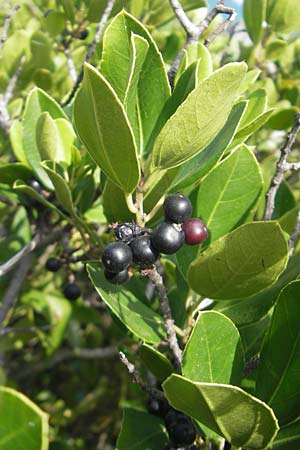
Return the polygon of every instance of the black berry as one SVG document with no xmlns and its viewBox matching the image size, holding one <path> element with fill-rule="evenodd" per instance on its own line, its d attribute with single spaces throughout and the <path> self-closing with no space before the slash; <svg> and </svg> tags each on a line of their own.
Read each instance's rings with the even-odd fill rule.
<svg viewBox="0 0 300 450">
<path fill-rule="evenodd" d="M 122 242 L 114 242 L 107 245 L 104 250 L 102 261 L 106 269 L 111 272 L 117 273 L 122 271 L 128 268 L 132 261 L 133 257 L 132 252 L 129 246 Z"/>
<path fill-rule="evenodd" d="M 58 271 L 61 267 L 62 263 L 60 262 L 62 261 L 56 258 L 52 257 L 48 259 L 46 263 L 46 269 L 49 271 L 54 272 Z"/>
<path fill-rule="evenodd" d="M 81 293 L 80 287 L 79 287 L 77 283 L 73 282 L 74 283 L 68 283 L 65 287 L 63 292 L 65 297 L 69 300 L 73 301 L 80 297 Z"/>
<path fill-rule="evenodd" d="M 40 183 L 37 180 L 33 179 L 32 179 L 27 182 L 29 187 L 30 186 L 33 189 L 38 193 L 41 194 L 42 192 L 42 187 Z"/>
<path fill-rule="evenodd" d="M 182 413 L 178 411 L 171 409 L 165 418 L 166 427 L 169 435 L 170 439 L 175 446 L 191 445 L 196 438 L 197 434 L 195 427 L 192 421 L 189 417 Z"/>
<path fill-rule="evenodd" d="M 155 228 L 151 236 L 151 240 L 154 247 L 160 252 L 166 254 L 170 254 L 174 253 L 179 250 L 182 246 L 184 242 L 184 235 L 181 229 L 177 228 L 174 224 L 163 222 Z"/>
<path fill-rule="evenodd" d="M 127 270 L 127 269 L 117 273 L 109 272 L 106 268 L 104 271 L 105 278 L 111 283 L 114 284 L 123 284 L 127 282 L 129 278 L 129 274 Z"/>
<path fill-rule="evenodd" d="M 80 40 L 85 40 L 87 37 L 89 33 L 90 32 L 86 29 L 84 29 L 80 32 L 79 37 Z"/>
<path fill-rule="evenodd" d="M 186 220 L 183 224 L 182 229 L 184 233 L 185 239 L 186 244 L 191 245 L 196 245 L 202 243 L 208 236 L 208 232 L 204 222 L 201 220 L 197 218 L 191 218 Z"/>
<path fill-rule="evenodd" d="M 150 414 L 162 417 L 165 417 L 169 411 L 170 410 L 170 406 L 167 400 L 162 398 L 163 399 L 159 399 L 153 398 L 152 397 L 148 399 L 147 404 L 147 409 Z"/>
<path fill-rule="evenodd" d="M 133 256 L 133 261 L 136 263 L 146 267 L 153 265 L 159 256 L 159 252 L 154 248 L 149 236 L 139 236 L 131 241 L 130 246 Z"/>
<path fill-rule="evenodd" d="M 181 194 L 173 194 L 169 196 L 165 199 L 164 206 L 163 205 L 165 217 L 167 221 L 175 223 L 183 223 L 186 219 L 190 217 L 192 212 L 192 204 L 188 198 Z"/>
</svg>

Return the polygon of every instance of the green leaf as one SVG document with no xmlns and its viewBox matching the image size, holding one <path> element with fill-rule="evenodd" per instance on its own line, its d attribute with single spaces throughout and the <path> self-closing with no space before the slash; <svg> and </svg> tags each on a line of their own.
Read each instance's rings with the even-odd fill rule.
<svg viewBox="0 0 300 450">
<path fill-rule="evenodd" d="M 26 158 L 36 175 L 45 187 L 49 189 L 53 189 L 53 186 L 48 176 L 40 165 L 41 159 L 36 140 L 36 128 L 40 115 L 44 112 L 48 112 L 52 119 L 58 119 L 60 118 L 67 119 L 63 111 L 57 103 L 47 94 L 39 88 L 34 88 L 29 95 L 26 102 L 23 120 L 23 145 Z"/>
<path fill-rule="evenodd" d="M 27 214 L 26 210 L 23 206 L 19 206 L 14 215 L 10 224 L 9 232 L 6 238 L 2 237 L 0 241 L 0 263 L 3 263 L 13 256 L 16 253 L 20 250 L 30 241 L 31 237 L 30 223 Z"/>
<path fill-rule="evenodd" d="M 174 12 L 168 0 L 150 0 L 152 1 L 147 3 L 149 3 L 146 20 L 148 24 L 158 27 L 174 19 Z M 185 11 L 189 11 L 195 9 L 208 6 L 206 0 L 183 0 L 179 3 L 181 3 Z"/>
<path fill-rule="evenodd" d="M 232 63 L 225 66 L 215 72 L 209 77 L 200 83 L 198 87 L 194 90 L 180 106 L 175 113 L 168 121 L 161 131 L 154 145 L 152 156 L 151 165 L 153 170 L 158 168 L 163 169 L 174 167 L 181 164 L 203 150 L 215 137 L 224 125 L 232 108 L 236 93 L 242 79 L 246 71 L 246 67 L 245 63 Z"/>
<path fill-rule="evenodd" d="M 97 291 L 105 303 L 133 334 L 146 342 L 153 343 L 159 342 L 166 337 L 162 318 L 158 314 L 154 312 L 140 301 L 128 290 L 126 290 L 122 287 L 115 286 L 106 281 L 101 270 L 97 264 L 88 264 L 87 268 L 89 276 Z"/>
<path fill-rule="evenodd" d="M 272 445 L 272 449 L 281 450 L 294 450 L 299 448 L 300 442 L 300 420 L 298 420 L 291 424 L 280 429 Z"/>
<path fill-rule="evenodd" d="M 250 94 L 247 98 L 248 102 L 246 111 L 241 122 L 240 126 L 241 130 L 245 125 L 247 125 L 257 118 L 260 115 L 266 111 L 267 107 L 268 99 L 266 90 L 261 88 L 262 89 L 257 89 Z"/>
<path fill-rule="evenodd" d="M 244 0 L 243 11 L 244 18 L 246 27 L 250 37 L 256 45 L 261 39 L 263 30 L 262 27 L 266 14 L 266 10 L 267 0 Z"/>
<path fill-rule="evenodd" d="M 31 62 L 34 67 L 41 68 L 48 68 L 51 66 L 52 52 L 52 46 L 49 37 L 44 33 L 40 31 L 36 31 L 36 32 L 32 34 L 31 39 L 30 45 L 31 55 Z"/>
<path fill-rule="evenodd" d="M 227 120 L 224 126 L 214 139 L 203 151 L 181 166 L 175 177 L 171 187 L 173 191 L 179 191 L 192 184 L 199 182 L 203 176 L 207 174 L 220 158 L 224 152 L 226 148 L 231 142 L 243 116 L 247 103 L 244 100 L 233 107 Z"/>
<path fill-rule="evenodd" d="M 212 170 L 202 182 L 198 192 L 196 204 L 196 216 L 203 219 L 209 231 L 211 242 L 217 239 L 232 230 L 248 216 L 250 211 L 254 209 L 263 188 L 263 181 L 259 166 L 254 155 L 247 147 L 243 146 L 224 160 Z"/>
<path fill-rule="evenodd" d="M 74 101 L 74 118 L 76 127 L 79 135 L 91 156 L 108 177 L 126 192 L 128 193 L 132 192 L 138 183 L 140 175 L 134 136 L 125 111 L 124 107 L 109 84 L 101 74 L 89 64 L 85 64 L 83 84 Z"/>
<path fill-rule="evenodd" d="M 1 450 L 23 449 L 30 450 L 47 450 L 49 445 L 49 436 L 48 415 L 46 414 L 26 396 L 16 390 L 2 386 L 0 388 L 0 446 Z"/>
<path fill-rule="evenodd" d="M 285 287 L 280 294 L 275 306 L 272 317 L 270 326 L 264 340 L 260 355 L 260 363 L 258 371 L 256 387 L 256 394 L 270 405 L 273 409 L 281 425 L 290 423 L 300 415 L 300 379 L 298 375 L 299 365 L 300 343 L 300 281 L 294 281 Z"/>
<path fill-rule="evenodd" d="M 135 219 L 134 214 L 129 211 L 125 198 L 124 192 L 116 185 L 107 178 L 103 192 L 103 209 L 108 223 L 119 222 L 127 222 Z"/>
<path fill-rule="evenodd" d="M 25 182 L 29 180 L 32 176 L 32 172 L 27 166 L 22 163 L 8 163 L 10 164 L 5 164 L 0 167 L 0 183 L 8 184 L 9 185 L 13 185 L 14 183 L 17 179 L 21 179 L 25 181 Z"/>
<path fill-rule="evenodd" d="M 165 103 L 170 95 L 170 88 L 164 63 L 156 44 L 151 35 L 145 27 L 131 15 L 122 10 L 113 20 L 107 28 L 103 40 L 103 50 L 102 59 L 100 67 L 101 72 L 112 86 L 121 101 L 125 98 L 126 93 L 129 82 L 132 82 L 131 74 L 135 72 L 135 84 L 138 80 L 136 102 L 137 112 L 140 123 L 141 147 L 144 148 L 154 127 L 155 123 Z M 143 43 L 143 49 L 133 48 L 132 33 L 140 37 L 139 42 L 139 47 L 141 47 L 142 41 L 146 40 L 149 47 L 147 54 L 145 56 L 145 43 Z M 143 63 L 142 68 L 139 74 L 139 67 Z M 137 40 L 135 40 L 135 47 L 137 44 Z M 136 64 L 136 68 L 132 67 Z M 144 63 L 142 60 L 144 56 Z"/>
<path fill-rule="evenodd" d="M 288 252 L 286 239 L 279 225 L 275 222 L 253 222 L 241 226 L 232 232 L 222 237 L 216 241 L 192 263 L 188 276 L 191 287 L 201 295 L 216 299 L 225 299 L 245 297 L 260 291 L 275 282 L 286 266 L 288 259 Z"/>
<path fill-rule="evenodd" d="M 154 375 L 159 381 L 163 381 L 174 372 L 174 368 L 166 356 L 151 346 L 147 344 L 143 344 L 140 350 L 141 359 L 147 367 Z"/>
<path fill-rule="evenodd" d="M 298 0 L 267 0 L 267 15 L 266 19 L 268 23 L 272 27 L 272 31 L 279 33 L 289 33 L 294 31 L 298 31 L 299 27 L 300 13 L 300 4 Z"/>
<path fill-rule="evenodd" d="M 197 73 L 196 77 L 197 81 L 197 84 L 202 80 L 208 77 L 213 71 L 213 64 L 211 55 L 208 49 L 202 43 L 198 42 L 190 45 L 186 49 L 188 61 L 189 66 L 193 61 L 198 61 L 199 63 L 197 66 Z"/>
<path fill-rule="evenodd" d="M 233 384 L 238 385 L 240 383 L 244 366 L 244 354 L 238 330 L 228 317 L 215 311 L 208 311 L 206 312 L 201 312 L 190 336 L 183 354 L 182 371 L 183 375 L 189 379 L 195 381 L 218 383 Z"/>
<path fill-rule="evenodd" d="M 70 215 L 74 217 L 76 216 L 76 211 L 75 213 L 71 192 L 69 187 L 64 179 L 62 175 L 62 170 L 60 166 L 56 163 L 50 161 L 46 161 L 41 164 L 45 170 L 50 178 L 54 186 L 56 196 L 59 202 Z"/>
<path fill-rule="evenodd" d="M 28 165 L 25 154 L 23 146 L 23 128 L 22 123 L 18 120 L 14 120 L 11 126 L 9 135 L 11 144 L 12 145 L 12 149 L 17 160 L 24 164 Z"/>
<path fill-rule="evenodd" d="M 46 25 L 47 29 L 52 36 L 56 36 L 62 32 L 64 30 L 65 26 L 65 18 L 63 13 L 56 11 L 49 11 L 49 12 L 46 17 Z"/>
<path fill-rule="evenodd" d="M 53 120 L 48 112 L 45 112 L 40 115 L 36 128 L 36 142 L 42 160 L 52 160 L 60 163 L 63 162 L 69 165 L 71 162 L 72 153 L 71 152 L 73 143 L 76 136 L 72 126 L 69 121 L 62 118 Z"/>
<path fill-rule="evenodd" d="M 278 429 L 277 420 L 272 410 L 266 404 L 245 392 L 240 388 L 224 384 L 205 383 L 193 382 L 179 375 L 173 374 L 163 383 L 163 389 L 168 400 L 173 407 L 189 415 L 222 436 L 233 445 L 237 447 L 244 447 L 248 449 L 261 449 L 270 445 L 276 434 Z"/>
<path fill-rule="evenodd" d="M 72 0 L 59 0 L 59 2 L 63 7 L 65 15 L 73 24 L 75 20 L 75 16 L 74 3 Z"/>
<path fill-rule="evenodd" d="M 146 413 L 142 411 L 130 408 L 125 408 L 121 429 L 116 446 L 116 450 L 162 450 L 168 442 L 167 436 L 164 430 L 164 425 L 162 419 Z"/>
</svg>

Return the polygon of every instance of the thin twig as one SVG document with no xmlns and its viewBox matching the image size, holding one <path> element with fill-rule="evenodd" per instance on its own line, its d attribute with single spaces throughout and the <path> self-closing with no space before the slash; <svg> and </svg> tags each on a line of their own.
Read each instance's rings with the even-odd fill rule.
<svg viewBox="0 0 300 450">
<path fill-rule="evenodd" d="M 184 10 L 181 4 L 178 0 L 169 0 L 174 12 L 180 23 L 186 32 L 186 41 L 176 56 L 168 72 L 169 81 L 171 86 L 174 86 L 174 81 L 185 49 L 190 45 L 197 42 L 201 36 L 207 29 L 216 16 L 220 14 L 227 14 L 228 18 L 220 24 L 212 34 L 206 38 L 204 43 L 207 47 L 213 39 L 227 28 L 230 23 L 232 23 L 236 16 L 236 13 L 234 9 L 225 6 L 225 0 L 219 0 L 217 5 L 210 11 L 200 24 L 196 25 L 191 22 Z"/>
<path fill-rule="evenodd" d="M 163 282 L 163 279 L 154 265 L 153 269 L 146 269 L 142 271 L 142 274 L 146 276 L 151 280 L 155 287 L 160 304 L 160 307 L 162 312 L 170 350 L 172 354 L 174 366 L 177 371 L 181 373 L 181 368 L 182 352 L 179 346 L 176 334 L 174 327 L 174 322 L 169 304 L 167 293 L 167 290 Z"/>
<path fill-rule="evenodd" d="M 159 400 L 165 399 L 165 397 L 163 393 L 157 389 L 151 386 L 144 382 L 134 365 L 133 363 L 129 362 L 129 361 L 123 352 L 119 352 L 119 356 L 121 361 L 126 367 L 129 373 L 132 377 L 134 382 L 140 386 L 143 391 L 147 393 L 150 397 L 155 398 Z"/>
<path fill-rule="evenodd" d="M 287 165 L 287 159 L 290 153 L 295 142 L 297 133 L 300 127 L 300 118 L 299 114 L 295 114 L 294 123 L 293 127 L 288 136 L 286 142 L 280 151 L 280 157 L 276 165 L 276 171 L 271 181 L 270 186 L 266 194 L 266 203 L 263 220 L 271 220 L 272 216 L 275 206 L 275 198 L 280 185 L 283 179 L 284 174 L 286 170 L 289 165 Z"/>
<path fill-rule="evenodd" d="M 113 7 L 115 3 L 115 0 L 108 0 L 107 5 L 99 22 L 92 42 L 89 45 L 84 62 L 89 62 L 92 58 L 94 54 L 96 47 L 100 40 L 103 30 L 108 19 L 111 13 Z M 63 107 L 69 104 L 74 97 L 78 89 L 83 78 L 84 68 L 84 64 L 80 70 L 73 87 L 71 92 L 65 102 L 61 103 Z"/>
<path fill-rule="evenodd" d="M 27 254 L 23 259 L 18 268 L 16 272 L 13 276 L 11 281 L 3 297 L 1 306 L 0 311 L 0 325 L 4 321 L 8 313 L 15 305 L 17 301 L 19 292 L 28 273 L 31 268 L 33 259 L 33 255 Z"/>
<path fill-rule="evenodd" d="M 2 30 L 2 32 L 0 40 L 0 61 L 2 57 L 2 50 L 3 46 L 7 39 L 7 35 L 10 24 L 12 19 L 16 12 L 20 9 L 20 5 L 16 5 L 10 10 L 12 11 L 9 11 L 4 20 L 4 24 Z"/>
<path fill-rule="evenodd" d="M 294 228 L 289 240 L 289 252 L 290 256 L 291 256 L 294 250 L 296 243 L 298 236 L 299 238 L 300 226 L 300 208 L 297 215 L 297 217 Z"/>
<path fill-rule="evenodd" d="M 69 46 L 65 46 L 64 49 L 64 53 L 66 57 L 69 74 L 73 82 L 76 82 L 77 76 L 76 70 L 72 56 Z"/>
<path fill-rule="evenodd" d="M 9 334 L 30 333 L 36 333 L 42 331 L 47 331 L 52 328 L 53 328 L 53 325 L 46 325 L 42 326 L 38 326 L 18 327 L 6 327 L 2 329 L 0 329 L 0 336 L 2 337 Z"/>
</svg>

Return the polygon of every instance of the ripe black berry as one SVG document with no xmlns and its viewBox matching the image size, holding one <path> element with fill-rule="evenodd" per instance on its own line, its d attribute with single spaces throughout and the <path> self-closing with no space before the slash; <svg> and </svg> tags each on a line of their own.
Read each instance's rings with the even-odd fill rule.
<svg viewBox="0 0 300 450">
<path fill-rule="evenodd" d="M 165 419 L 166 426 L 170 439 L 174 445 L 178 446 L 191 445 L 196 438 L 197 434 L 195 427 L 192 421 L 189 417 L 182 413 L 178 411 L 174 410 L 170 410 Z"/>
<path fill-rule="evenodd" d="M 65 297 L 69 300 L 75 300 L 80 297 L 81 293 L 80 287 L 79 287 L 77 283 L 73 282 L 74 283 L 68 283 L 65 287 L 63 292 Z"/>
<path fill-rule="evenodd" d="M 114 284 L 123 284 L 127 282 L 129 278 L 129 274 L 127 270 L 127 269 L 117 273 L 109 272 L 106 268 L 104 271 L 105 278 L 111 283 Z"/>
<path fill-rule="evenodd" d="M 89 33 L 90 32 L 86 29 L 84 29 L 80 32 L 79 37 L 80 40 L 85 40 L 87 37 Z"/>
<path fill-rule="evenodd" d="M 165 417 L 169 410 L 170 410 L 170 406 L 167 400 L 165 399 L 158 399 L 150 397 L 147 402 L 147 409 L 150 414 L 162 417 Z"/>
<path fill-rule="evenodd" d="M 62 264 L 60 260 L 56 258 L 52 257 L 48 259 L 46 263 L 46 269 L 49 271 L 54 272 L 58 271 L 61 267 Z"/>
<path fill-rule="evenodd" d="M 154 247 L 160 252 L 166 254 L 170 254 L 174 253 L 179 250 L 182 246 L 184 242 L 184 236 L 183 232 L 179 229 L 174 224 L 163 222 L 155 228 L 151 236 L 151 240 Z"/>
<path fill-rule="evenodd" d="M 195 218 L 191 218 L 186 220 L 183 224 L 182 228 L 184 233 L 185 239 L 186 244 L 191 245 L 196 245 L 202 243 L 208 236 L 208 232 L 204 222 L 202 220 Z"/>
<path fill-rule="evenodd" d="M 154 248 L 149 236 L 139 236 L 131 241 L 130 245 L 133 255 L 133 260 L 134 262 L 143 266 L 148 267 L 154 264 L 154 262 L 159 258 L 159 252 Z"/>
<path fill-rule="evenodd" d="M 33 179 L 32 179 L 27 182 L 29 187 L 30 186 L 33 189 L 38 193 L 41 194 L 42 192 L 42 187 L 40 183 L 37 180 Z"/>
<path fill-rule="evenodd" d="M 117 273 L 122 271 L 128 268 L 128 267 L 132 261 L 133 257 L 132 252 L 129 246 L 122 242 L 114 242 L 107 245 L 104 250 L 102 261 L 106 269 L 111 272 Z"/>
<path fill-rule="evenodd" d="M 167 221 L 175 223 L 183 223 L 186 219 L 190 217 L 192 212 L 192 204 L 188 198 L 181 194 L 173 194 L 169 196 L 165 199 L 164 206 L 163 205 L 165 217 Z"/>
</svg>

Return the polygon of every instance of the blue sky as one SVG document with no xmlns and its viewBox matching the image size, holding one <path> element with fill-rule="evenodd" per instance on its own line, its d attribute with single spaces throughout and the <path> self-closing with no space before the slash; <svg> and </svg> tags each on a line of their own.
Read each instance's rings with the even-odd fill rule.
<svg viewBox="0 0 300 450">
<path fill-rule="evenodd" d="M 226 6 L 232 7 L 235 8 L 235 9 L 239 15 L 239 18 L 243 17 L 242 16 L 242 8 L 243 0 L 227 0 L 226 2 Z M 208 0 L 210 7 L 214 7 L 216 5 L 217 1 L 218 0 Z"/>
</svg>

